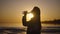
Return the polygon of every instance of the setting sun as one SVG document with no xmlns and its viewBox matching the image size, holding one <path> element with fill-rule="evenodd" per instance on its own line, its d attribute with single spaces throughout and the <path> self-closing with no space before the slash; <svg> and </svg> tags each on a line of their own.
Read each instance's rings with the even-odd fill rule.
<svg viewBox="0 0 60 34">
<path fill-rule="evenodd" d="M 31 13 L 27 14 L 27 15 L 26 19 L 27 17 L 27 21 L 28 21 L 32 20 L 30 19 L 34 17 L 32 13 Z"/>
</svg>

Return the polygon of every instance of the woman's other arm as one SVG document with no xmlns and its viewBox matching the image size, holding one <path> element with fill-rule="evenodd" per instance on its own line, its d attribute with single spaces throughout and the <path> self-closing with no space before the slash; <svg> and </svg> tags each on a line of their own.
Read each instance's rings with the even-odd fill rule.
<svg viewBox="0 0 60 34">
<path fill-rule="evenodd" d="M 24 11 L 23 15 L 24 13 L 24 15 L 22 19 L 22 22 L 24 26 L 28 26 L 27 25 L 26 19 L 27 11 Z"/>
</svg>

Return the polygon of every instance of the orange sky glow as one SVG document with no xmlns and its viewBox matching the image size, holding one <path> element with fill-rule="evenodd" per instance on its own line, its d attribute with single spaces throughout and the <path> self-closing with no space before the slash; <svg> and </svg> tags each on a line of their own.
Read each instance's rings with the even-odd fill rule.
<svg viewBox="0 0 60 34">
<path fill-rule="evenodd" d="M 23 11 L 26 11 L 27 9 L 28 12 L 32 10 L 34 6 L 38 6 L 40 8 L 41 14 L 41 21 L 45 21 L 57 19 L 60 19 L 60 14 L 59 16 L 60 12 L 60 5 L 58 4 L 60 4 L 59 0 L 0 0 L 0 8 L 1 6 L 0 13 L 0 26 L 9 26 L 7 27 L 11 26 L 15 27 L 16 26 L 17 27 L 22 26 L 22 21 Z"/>
</svg>

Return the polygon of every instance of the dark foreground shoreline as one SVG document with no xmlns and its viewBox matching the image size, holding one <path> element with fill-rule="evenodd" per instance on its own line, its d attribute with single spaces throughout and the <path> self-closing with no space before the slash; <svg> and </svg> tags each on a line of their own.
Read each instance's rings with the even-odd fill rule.
<svg viewBox="0 0 60 34">
<path fill-rule="evenodd" d="M 9 27 L 11 28 L 4 27 L 0 27 L 0 34 L 6 33 L 9 34 L 15 34 L 19 33 L 26 32 L 25 28 L 19 29 L 21 28 L 15 28 Z M 60 27 L 47 27 L 47 29 L 42 29 L 41 32 L 44 33 L 60 33 Z"/>
</svg>

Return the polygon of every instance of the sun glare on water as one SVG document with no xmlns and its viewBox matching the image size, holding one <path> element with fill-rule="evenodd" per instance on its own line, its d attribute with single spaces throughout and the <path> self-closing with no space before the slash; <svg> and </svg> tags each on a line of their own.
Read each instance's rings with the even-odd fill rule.
<svg viewBox="0 0 60 34">
<path fill-rule="evenodd" d="M 34 17 L 32 13 L 31 13 L 27 14 L 27 15 L 26 19 L 27 17 L 27 21 L 28 21 L 32 20 L 30 19 Z"/>
</svg>

